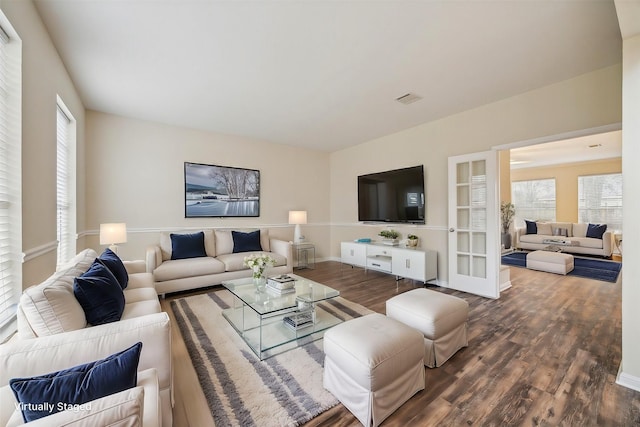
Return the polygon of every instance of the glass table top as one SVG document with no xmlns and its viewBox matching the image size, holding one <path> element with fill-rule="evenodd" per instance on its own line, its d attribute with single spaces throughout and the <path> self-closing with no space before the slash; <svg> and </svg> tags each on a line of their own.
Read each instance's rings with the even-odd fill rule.
<svg viewBox="0 0 640 427">
<path fill-rule="evenodd" d="M 245 278 L 225 281 L 221 284 L 230 291 L 246 305 L 250 307 L 260 315 L 264 315 L 284 310 L 295 308 L 300 300 L 309 303 L 314 303 L 339 296 L 340 292 L 327 286 L 293 274 L 287 275 L 295 279 L 295 292 L 282 295 L 278 295 L 268 290 L 258 291 L 252 278 Z"/>
</svg>

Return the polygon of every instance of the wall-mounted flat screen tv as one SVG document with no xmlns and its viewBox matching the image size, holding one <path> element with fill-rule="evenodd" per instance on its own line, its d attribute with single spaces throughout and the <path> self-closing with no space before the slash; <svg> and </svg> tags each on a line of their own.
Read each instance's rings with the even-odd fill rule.
<svg viewBox="0 0 640 427">
<path fill-rule="evenodd" d="M 258 217 L 260 213 L 260 172 L 257 170 L 184 162 L 185 199 L 185 218 L 204 217 Z"/>
<path fill-rule="evenodd" d="M 359 221 L 368 222 L 383 222 L 425 224 L 425 190 L 424 167 L 421 165 L 412 167 L 358 176 L 358 207 Z"/>
</svg>

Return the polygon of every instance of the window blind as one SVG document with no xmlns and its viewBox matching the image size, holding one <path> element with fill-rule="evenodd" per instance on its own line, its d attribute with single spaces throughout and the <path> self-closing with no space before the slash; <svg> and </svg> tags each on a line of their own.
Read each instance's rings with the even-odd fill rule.
<svg viewBox="0 0 640 427">
<path fill-rule="evenodd" d="M 72 200 L 70 181 L 70 170 L 71 164 L 70 157 L 70 144 L 69 133 L 71 120 L 58 104 L 57 111 L 57 217 L 57 236 L 58 242 L 57 261 L 58 267 L 71 259 L 75 253 L 75 235 L 71 222 L 72 218 L 71 211 L 73 205 Z"/>
<path fill-rule="evenodd" d="M 21 171 L 20 148 L 20 124 L 21 120 L 20 93 L 20 58 L 19 49 L 0 25 L 0 343 L 15 331 L 15 317 L 17 304 L 21 290 L 21 260 L 21 226 L 20 181 Z"/>
<path fill-rule="evenodd" d="M 556 194 L 555 179 L 543 179 L 541 180 L 517 181 L 512 183 L 512 202 L 515 206 L 516 212 L 514 219 L 517 226 L 524 226 L 524 220 L 556 221 Z"/>
<path fill-rule="evenodd" d="M 578 176 L 578 210 L 579 222 L 586 223 L 600 223 L 607 224 L 607 230 L 617 230 L 622 231 L 622 208 L 623 204 L 622 195 L 622 174 L 618 173 L 614 174 L 609 174 L 585 176 Z"/>
</svg>

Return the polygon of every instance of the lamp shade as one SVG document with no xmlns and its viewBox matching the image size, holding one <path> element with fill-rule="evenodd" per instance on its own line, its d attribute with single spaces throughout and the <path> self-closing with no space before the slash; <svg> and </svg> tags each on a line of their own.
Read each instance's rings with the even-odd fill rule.
<svg viewBox="0 0 640 427">
<path fill-rule="evenodd" d="M 289 211 L 289 224 L 306 224 L 307 222 L 307 211 Z"/>
<path fill-rule="evenodd" d="M 106 223 L 100 225 L 100 245 L 110 245 L 127 242 L 127 231 L 125 223 Z"/>
</svg>

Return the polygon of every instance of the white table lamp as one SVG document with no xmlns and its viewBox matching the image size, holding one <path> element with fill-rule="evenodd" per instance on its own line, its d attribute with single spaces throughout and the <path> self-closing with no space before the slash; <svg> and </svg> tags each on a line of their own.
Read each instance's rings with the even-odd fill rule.
<svg viewBox="0 0 640 427">
<path fill-rule="evenodd" d="M 289 224 L 295 224 L 294 235 L 294 244 L 298 244 L 303 242 L 305 237 L 301 235 L 300 224 L 307 224 L 307 211 L 289 211 Z"/>
<path fill-rule="evenodd" d="M 117 254 L 118 250 L 118 243 L 127 243 L 127 231 L 125 223 L 106 223 L 100 225 L 100 245 L 110 245 L 109 247 L 113 252 Z"/>
</svg>

